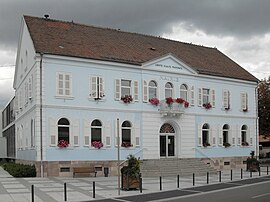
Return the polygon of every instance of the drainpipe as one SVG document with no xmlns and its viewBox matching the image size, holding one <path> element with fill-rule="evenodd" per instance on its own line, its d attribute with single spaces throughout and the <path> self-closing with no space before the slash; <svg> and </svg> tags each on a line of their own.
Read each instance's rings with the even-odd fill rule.
<svg viewBox="0 0 270 202">
<path fill-rule="evenodd" d="M 43 53 L 40 53 L 40 176 L 43 177 L 44 177 L 44 173 L 43 156 L 43 139 L 42 134 L 43 136 L 42 129 L 43 128 L 42 121 L 42 114 L 43 116 L 42 111 L 42 67 Z"/>
<path fill-rule="evenodd" d="M 255 94 L 256 110 L 256 149 L 255 156 L 256 154 L 258 160 L 259 156 L 259 140 L 258 142 L 259 136 L 258 137 L 259 133 L 259 126 L 258 128 L 259 124 L 258 109 L 258 88 L 259 82 L 257 86 L 255 89 Z"/>
</svg>

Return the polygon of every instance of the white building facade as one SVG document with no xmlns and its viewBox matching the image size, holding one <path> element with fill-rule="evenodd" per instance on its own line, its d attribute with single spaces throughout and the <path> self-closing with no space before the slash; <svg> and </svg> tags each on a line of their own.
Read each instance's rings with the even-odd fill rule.
<svg viewBox="0 0 270 202">
<path fill-rule="evenodd" d="M 93 165 L 99 170 L 109 166 L 111 175 L 116 173 L 117 153 L 117 128 L 119 127 L 121 161 L 125 160 L 128 154 L 132 154 L 143 159 L 182 158 L 200 158 L 220 169 L 224 167 L 224 162 L 229 162 L 230 168 L 234 166 L 243 166 L 243 162 L 251 151 L 257 151 L 257 79 L 244 70 L 228 58 L 215 49 L 187 44 L 183 44 L 192 50 L 211 55 L 205 70 L 203 65 L 204 55 L 200 54 L 201 60 L 192 65 L 192 57 L 185 56 L 189 49 L 181 50 L 182 43 L 158 38 L 108 29 L 98 28 L 47 19 L 25 16 L 22 21 L 14 83 L 14 87 L 16 91 L 16 119 L 15 123 L 16 137 L 16 160 L 22 162 L 35 163 L 40 175 L 49 176 L 59 176 L 71 175 L 73 166 Z M 143 51 L 138 56 L 129 44 L 137 45 L 135 39 L 124 44 L 119 41 L 121 37 L 146 37 L 149 41 L 140 40 L 140 44 L 146 44 L 153 43 L 148 47 L 149 55 Z M 83 29 L 92 29 L 104 33 L 108 38 L 96 33 L 95 40 L 103 39 L 99 45 L 90 40 L 92 33 L 85 39 L 78 37 L 88 32 Z M 166 50 L 165 44 L 176 47 L 176 51 L 169 50 L 156 54 L 161 46 Z M 219 62 L 210 66 L 209 64 L 220 59 L 224 60 L 223 66 L 219 67 Z M 124 47 L 122 52 L 109 42 L 114 41 L 117 46 Z M 81 44 L 93 43 L 87 51 Z M 59 146 L 59 141 L 68 143 L 67 147 L 63 144 Z M 161 45 L 155 44 L 153 40 L 158 42 L 162 41 Z M 106 51 L 99 47 L 106 46 Z M 184 56 L 178 55 L 182 50 Z M 201 62 L 202 66 L 194 66 Z M 227 64 L 231 69 L 226 70 Z M 131 54 L 133 60 L 128 58 Z M 43 30 L 41 35 L 38 30 Z M 120 34 L 119 38 L 114 36 Z M 72 31 L 72 35 L 67 34 Z"/>
</svg>

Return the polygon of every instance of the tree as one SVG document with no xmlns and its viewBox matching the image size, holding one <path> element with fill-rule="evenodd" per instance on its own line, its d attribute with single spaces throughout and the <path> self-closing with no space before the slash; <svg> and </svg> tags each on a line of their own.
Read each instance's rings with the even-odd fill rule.
<svg viewBox="0 0 270 202">
<path fill-rule="evenodd" d="M 270 135 L 270 123 L 269 125 L 270 117 L 270 77 L 266 80 L 267 79 L 263 79 L 259 85 L 258 90 L 258 107 L 259 125 L 259 134 L 262 135 Z"/>
</svg>

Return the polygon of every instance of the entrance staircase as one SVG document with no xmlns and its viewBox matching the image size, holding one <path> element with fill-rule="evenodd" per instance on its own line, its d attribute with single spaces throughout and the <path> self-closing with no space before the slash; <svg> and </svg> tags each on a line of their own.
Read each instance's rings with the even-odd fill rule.
<svg viewBox="0 0 270 202">
<path fill-rule="evenodd" d="M 183 159 L 161 159 L 143 160 L 140 165 L 141 171 L 143 177 L 165 176 L 178 176 L 176 175 L 185 176 L 190 176 L 194 173 L 197 175 L 204 175 L 208 172 L 212 174 L 217 173 L 217 170 L 216 170 L 209 165 L 204 163 L 204 162 L 199 159 L 191 158 L 187 158 Z"/>
</svg>

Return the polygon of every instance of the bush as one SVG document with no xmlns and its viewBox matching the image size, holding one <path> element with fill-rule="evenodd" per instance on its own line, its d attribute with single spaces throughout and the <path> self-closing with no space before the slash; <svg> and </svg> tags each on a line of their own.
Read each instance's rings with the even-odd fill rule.
<svg viewBox="0 0 270 202">
<path fill-rule="evenodd" d="M 6 170 L 11 175 L 14 177 L 36 177 L 36 170 L 34 165 L 28 165 L 12 163 L 4 163 L 2 166 L 4 170 Z"/>
</svg>

